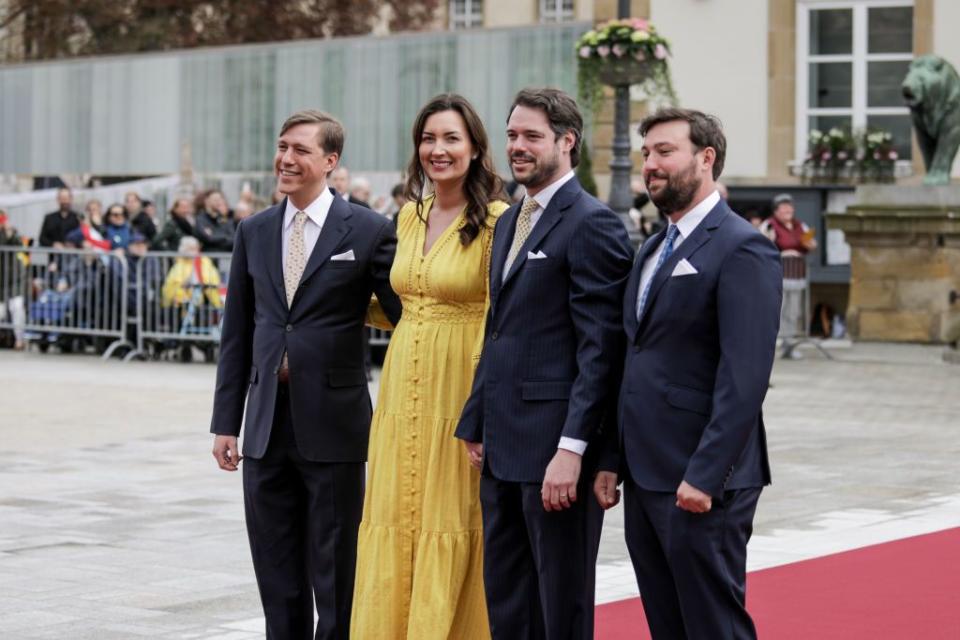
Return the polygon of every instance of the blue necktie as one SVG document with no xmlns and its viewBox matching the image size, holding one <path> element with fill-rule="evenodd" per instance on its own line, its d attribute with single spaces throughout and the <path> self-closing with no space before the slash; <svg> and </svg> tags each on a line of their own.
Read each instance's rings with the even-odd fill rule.
<svg viewBox="0 0 960 640">
<path fill-rule="evenodd" d="M 667 231 L 662 252 L 660 254 L 652 274 L 643 291 L 637 307 L 637 318 L 639 319 L 652 286 L 656 274 L 662 266 L 669 258 L 672 254 L 674 249 L 674 243 L 679 232 L 676 225 L 670 224 Z"/>
</svg>

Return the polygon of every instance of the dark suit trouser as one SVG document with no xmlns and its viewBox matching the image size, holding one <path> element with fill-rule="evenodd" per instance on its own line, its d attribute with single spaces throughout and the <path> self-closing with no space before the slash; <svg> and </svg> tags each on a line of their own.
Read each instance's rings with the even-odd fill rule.
<svg viewBox="0 0 960 640">
<path fill-rule="evenodd" d="M 484 580 L 491 631 L 494 640 L 588 640 L 593 637 L 595 570 L 603 513 L 584 482 L 578 490 L 578 501 L 569 509 L 557 512 L 546 512 L 542 505 L 540 484 L 513 483 L 495 479 L 486 469 L 479 485 L 484 527 Z"/>
<path fill-rule="evenodd" d="M 745 607 L 746 565 L 746 546 L 752 532 L 752 523 L 761 488 L 726 491 L 723 499 L 713 498 L 711 512 L 696 515 L 676 507 L 675 493 L 652 492 L 640 488 L 628 477 L 625 481 L 625 537 L 636 575 L 648 623 L 654 640 L 736 640 L 757 638 L 755 627 Z"/>
<path fill-rule="evenodd" d="M 287 390 L 282 384 L 277 399 L 277 410 L 266 454 L 260 459 L 245 458 L 242 462 L 246 520 L 254 567 L 266 620 L 266 637 L 270 640 L 347 639 L 349 635 L 357 546 L 357 532 L 361 518 L 365 475 L 363 463 L 322 463 L 307 461 L 300 454 L 295 443 Z M 314 602 L 318 613 L 316 631 L 313 626 Z"/>
</svg>

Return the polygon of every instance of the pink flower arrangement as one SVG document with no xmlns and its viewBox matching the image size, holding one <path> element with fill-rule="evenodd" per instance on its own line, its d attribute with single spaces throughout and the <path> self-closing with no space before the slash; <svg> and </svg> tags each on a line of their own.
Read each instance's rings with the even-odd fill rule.
<svg viewBox="0 0 960 640">
<path fill-rule="evenodd" d="M 612 52 L 614 56 L 619 58 L 624 56 L 627 52 L 625 47 L 619 44 L 615 44 L 612 48 Z"/>
<path fill-rule="evenodd" d="M 664 45 L 660 43 L 657 43 L 654 49 L 654 55 L 658 60 L 662 60 L 666 59 L 668 55 L 668 51 Z"/>
<path fill-rule="evenodd" d="M 609 56 L 610 52 L 610 47 L 605 45 L 601 45 L 597 47 L 597 53 L 601 58 L 605 58 Z"/>
</svg>

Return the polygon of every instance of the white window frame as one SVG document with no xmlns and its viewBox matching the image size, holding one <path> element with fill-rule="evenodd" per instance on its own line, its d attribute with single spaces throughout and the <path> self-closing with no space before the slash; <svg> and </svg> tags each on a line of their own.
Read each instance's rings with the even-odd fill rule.
<svg viewBox="0 0 960 640">
<path fill-rule="evenodd" d="M 454 12 L 455 0 L 448 0 L 449 26 L 450 30 L 459 30 L 483 27 L 483 0 L 464 0 L 464 9 L 463 13 Z"/>
<path fill-rule="evenodd" d="M 867 107 L 867 77 L 868 63 L 878 61 L 908 61 L 914 58 L 913 52 L 905 53 L 868 54 L 868 9 L 881 7 L 912 7 L 916 11 L 914 0 L 798 0 L 796 7 L 796 89 L 795 158 L 798 163 L 803 161 L 806 156 L 810 117 L 820 115 L 850 116 L 853 130 L 866 127 L 868 115 L 909 115 L 909 107 Z M 809 103 L 809 65 L 814 62 L 852 62 L 852 99 L 850 108 L 810 108 Z M 853 18 L 852 43 L 852 54 L 814 55 L 809 54 L 809 39 L 810 11 L 822 9 L 851 9 Z"/>
<path fill-rule="evenodd" d="M 564 0 L 539 0 L 539 9 L 540 23 L 548 24 L 569 22 L 574 20 L 576 15 L 576 1 L 572 0 L 570 9 L 563 8 Z"/>
</svg>

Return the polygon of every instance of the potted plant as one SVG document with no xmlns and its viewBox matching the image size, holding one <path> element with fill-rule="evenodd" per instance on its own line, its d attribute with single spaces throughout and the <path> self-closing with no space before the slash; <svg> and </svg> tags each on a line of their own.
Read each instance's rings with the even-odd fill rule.
<svg viewBox="0 0 960 640">
<path fill-rule="evenodd" d="M 670 44 L 649 21 L 641 18 L 627 18 L 606 22 L 585 33 L 577 40 L 576 47 L 578 59 L 578 86 L 580 99 L 590 111 L 595 111 L 602 97 L 603 85 L 619 86 L 640 85 L 649 97 L 660 98 L 672 103 L 676 101 L 669 70 Z"/>
<path fill-rule="evenodd" d="M 894 178 L 894 167 L 899 155 L 893 146 L 893 135 L 888 131 L 876 128 L 868 128 L 862 132 L 860 139 L 860 147 L 857 154 L 858 166 L 858 172 L 863 182 L 892 182 Z"/>
<path fill-rule="evenodd" d="M 856 153 L 856 141 L 850 130 L 844 127 L 832 127 L 829 131 L 823 132 L 817 129 L 811 130 L 808 136 L 808 150 L 804 164 L 803 177 L 809 181 L 820 182 L 834 182 L 852 177 L 852 170 Z"/>
</svg>

